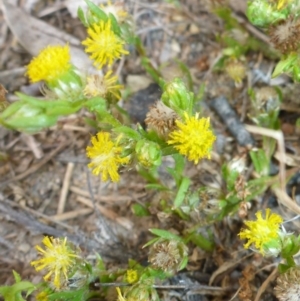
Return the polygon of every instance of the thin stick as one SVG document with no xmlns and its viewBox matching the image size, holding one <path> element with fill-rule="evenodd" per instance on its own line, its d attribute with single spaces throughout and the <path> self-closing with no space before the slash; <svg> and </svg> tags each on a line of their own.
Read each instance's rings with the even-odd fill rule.
<svg viewBox="0 0 300 301">
<path fill-rule="evenodd" d="M 67 166 L 65 175 L 62 188 L 58 205 L 57 212 L 58 215 L 63 213 L 64 212 L 67 196 L 69 190 L 70 184 L 71 179 L 74 167 L 75 166 L 73 162 L 69 162 Z"/>
<path fill-rule="evenodd" d="M 258 290 L 258 291 L 254 300 L 254 301 L 258 301 L 261 300 L 261 296 L 266 289 L 266 288 L 269 284 L 270 282 L 274 280 L 277 275 L 277 270 L 278 272 L 277 266 L 273 271 L 267 278 L 263 283 Z"/>
<path fill-rule="evenodd" d="M 51 218 L 56 221 L 63 221 L 75 218 L 82 215 L 86 215 L 92 213 L 93 211 L 93 209 L 87 208 L 81 209 L 83 208 L 67 212 L 53 216 Z"/>
</svg>

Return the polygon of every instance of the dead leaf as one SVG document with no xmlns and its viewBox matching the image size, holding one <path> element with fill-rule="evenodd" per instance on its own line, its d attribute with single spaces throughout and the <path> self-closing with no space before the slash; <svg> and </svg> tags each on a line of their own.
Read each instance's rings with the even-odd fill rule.
<svg viewBox="0 0 300 301">
<path fill-rule="evenodd" d="M 6 21 L 10 29 L 19 42 L 31 55 L 36 56 L 44 48 L 49 45 L 64 45 L 69 42 L 71 53 L 71 61 L 76 67 L 82 70 L 86 70 L 92 66 L 92 62 L 81 48 L 81 41 L 73 36 L 62 31 L 54 27 L 43 21 L 33 17 L 20 8 L 15 6 L 11 5 L 9 0 L 0 0 L 0 4 Z"/>
</svg>

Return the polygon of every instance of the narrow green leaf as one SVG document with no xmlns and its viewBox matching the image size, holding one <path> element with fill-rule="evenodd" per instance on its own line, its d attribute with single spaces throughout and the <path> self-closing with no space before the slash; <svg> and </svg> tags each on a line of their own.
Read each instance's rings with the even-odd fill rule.
<svg viewBox="0 0 300 301">
<path fill-rule="evenodd" d="M 89 25 L 86 20 L 85 17 L 85 16 L 84 12 L 80 6 L 79 6 L 77 11 L 77 15 L 81 22 L 85 27 L 88 27 Z"/>
<path fill-rule="evenodd" d="M 139 217 L 150 216 L 150 212 L 149 211 L 146 207 L 141 205 L 141 204 L 136 203 L 132 205 L 131 208 L 134 214 Z"/>
<path fill-rule="evenodd" d="M 108 17 L 103 10 L 99 9 L 101 8 L 97 6 L 97 5 L 92 2 L 88 0 L 86 0 L 86 2 L 90 11 L 100 20 L 107 21 L 108 19 Z"/>
<path fill-rule="evenodd" d="M 174 208 L 177 208 L 181 206 L 185 198 L 187 192 L 189 188 L 191 181 L 189 178 L 185 177 L 184 177 L 181 182 L 181 184 L 177 193 L 176 197 L 174 201 Z"/>
<path fill-rule="evenodd" d="M 129 127 L 125 126 L 120 126 L 115 128 L 114 127 L 113 131 L 118 133 L 122 133 L 126 135 L 132 139 L 138 141 L 142 138 L 141 137 L 140 134 L 136 132 L 136 131 Z"/>
<path fill-rule="evenodd" d="M 161 238 L 168 240 L 174 240 L 182 242 L 183 241 L 181 237 L 174 234 L 168 231 L 160 229 L 149 229 L 149 230 L 151 233 L 156 235 L 160 237 Z"/>
</svg>

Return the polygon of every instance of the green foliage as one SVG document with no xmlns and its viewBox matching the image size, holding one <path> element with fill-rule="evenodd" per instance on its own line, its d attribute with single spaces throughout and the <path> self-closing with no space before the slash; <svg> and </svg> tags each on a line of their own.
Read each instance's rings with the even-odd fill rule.
<svg viewBox="0 0 300 301">
<path fill-rule="evenodd" d="M 15 284 L 14 284 L 10 286 L 0 286 L 0 294 L 4 299 L 6 301 L 23 301 L 27 300 L 22 297 L 22 293 L 24 293 L 26 298 L 30 295 L 37 289 L 35 285 L 28 281 L 22 281 L 20 276 L 17 272 L 13 271 L 14 276 L 15 280 Z"/>
</svg>

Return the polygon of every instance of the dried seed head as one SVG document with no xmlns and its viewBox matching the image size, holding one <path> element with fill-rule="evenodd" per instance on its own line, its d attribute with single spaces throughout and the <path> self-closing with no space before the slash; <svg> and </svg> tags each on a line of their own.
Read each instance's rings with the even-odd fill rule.
<svg viewBox="0 0 300 301">
<path fill-rule="evenodd" d="M 278 93 L 274 88 L 268 86 L 266 87 L 262 87 L 256 90 L 255 97 L 255 102 L 254 104 L 255 108 L 263 112 L 268 112 L 273 111 L 277 109 L 279 109 L 280 103 L 280 99 Z"/>
<path fill-rule="evenodd" d="M 242 62 L 233 60 L 228 63 L 227 64 L 225 70 L 229 77 L 233 79 L 236 85 L 240 85 L 243 79 L 245 78 L 246 74 L 246 70 L 245 66 Z"/>
<path fill-rule="evenodd" d="M 186 258 L 188 254 L 188 250 L 186 246 L 181 242 L 173 240 L 170 241 L 166 240 L 160 240 L 152 245 L 148 259 L 148 260 L 152 265 L 155 269 L 160 269 L 168 273 L 174 273 L 179 270 L 183 262 Z"/>
<path fill-rule="evenodd" d="M 290 19 L 280 21 L 280 22 L 270 28 L 270 39 L 276 49 L 285 54 L 285 53 L 289 53 L 295 51 L 299 48 L 300 32 L 300 24 L 299 20 L 295 20 L 291 18 L 288 18 Z"/>
<path fill-rule="evenodd" d="M 176 113 L 171 109 L 165 105 L 160 101 L 159 100 L 156 104 L 152 106 L 146 116 L 145 122 L 149 129 L 153 129 L 154 130 L 159 134 L 163 136 L 167 136 L 170 131 L 174 130 L 175 126 L 176 126 L 175 121 L 178 117 Z"/>
<path fill-rule="evenodd" d="M 277 298 L 281 301 L 296 301 L 300 300 L 300 281 L 299 283 L 300 275 L 300 270 L 297 268 L 291 268 L 285 273 L 280 275 L 277 279 L 277 284 L 275 288 L 275 294 Z"/>
</svg>

